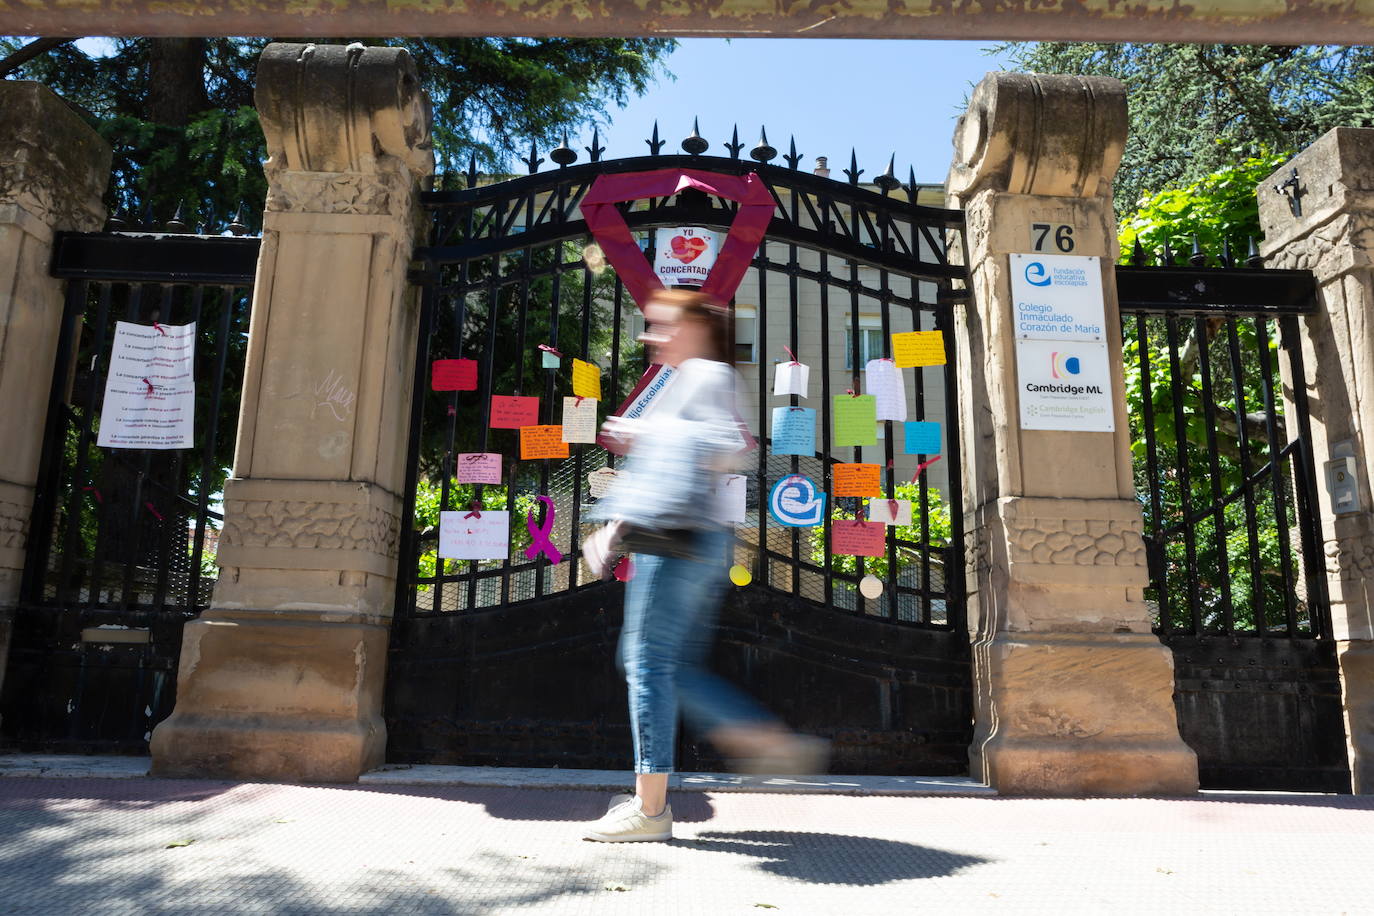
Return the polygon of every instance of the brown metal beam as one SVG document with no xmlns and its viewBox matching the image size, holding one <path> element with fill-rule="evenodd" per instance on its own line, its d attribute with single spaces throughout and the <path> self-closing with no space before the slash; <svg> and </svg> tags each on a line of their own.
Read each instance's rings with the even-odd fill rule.
<svg viewBox="0 0 1374 916">
<path fill-rule="evenodd" d="M 621 36 L 786 36 L 960 39 L 1041 39 L 1193 42 L 1374 44 L 1374 0 L 1075 0 L 467 0 L 0 0 L 0 35 L 67 34 L 169 36 L 238 35 L 316 37 L 424 35 Z"/>
</svg>

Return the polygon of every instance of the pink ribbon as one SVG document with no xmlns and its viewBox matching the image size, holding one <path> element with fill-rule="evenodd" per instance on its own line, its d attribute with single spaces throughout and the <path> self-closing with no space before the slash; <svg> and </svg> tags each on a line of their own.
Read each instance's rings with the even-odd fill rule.
<svg viewBox="0 0 1374 916">
<path fill-rule="evenodd" d="M 546 506 L 547 510 L 543 524 L 538 526 L 534 519 L 534 508 L 527 513 L 526 524 L 532 541 L 525 551 L 527 558 L 534 559 L 542 552 L 552 565 L 560 563 L 563 556 L 550 539 L 556 513 L 554 501 L 544 495 L 537 495 L 537 499 Z"/>
<path fill-rule="evenodd" d="M 464 519 L 473 518 L 481 519 L 481 505 L 475 501 L 470 504 L 470 511 L 464 515 Z"/>
<path fill-rule="evenodd" d="M 545 344 L 539 344 L 537 348 L 541 351 L 547 352 L 561 359 L 563 355 L 558 349 L 551 345 Z"/>
<path fill-rule="evenodd" d="M 103 504 L 103 498 L 98 488 L 94 486 L 86 486 L 82 488 L 83 492 L 89 491 L 92 492 L 97 502 Z"/>
<path fill-rule="evenodd" d="M 898 500 L 894 499 L 888 500 L 889 512 L 889 516 L 893 521 L 895 523 L 898 511 Z"/>
<path fill-rule="evenodd" d="M 155 386 L 146 378 L 142 378 L 143 383 L 148 387 L 145 393 L 145 398 L 150 397 L 154 394 Z"/>
<path fill-rule="evenodd" d="M 784 349 L 791 361 L 790 365 L 800 365 L 796 358 L 794 353 L 790 347 L 784 345 L 783 349 Z"/>
<path fill-rule="evenodd" d="M 728 304 L 742 281 L 770 223 L 775 204 L 772 194 L 758 175 L 731 176 L 690 169 L 667 169 L 598 177 L 579 204 L 587 226 L 641 311 L 652 293 L 664 288 L 643 254 L 615 204 L 655 197 L 668 197 L 690 187 L 740 204 L 725 240 L 701 292 Z"/>
<path fill-rule="evenodd" d="M 162 335 L 167 337 L 167 333 L 165 330 L 158 322 L 154 321 L 151 325 Z"/>
<path fill-rule="evenodd" d="M 926 470 L 931 465 L 940 460 L 941 456 L 937 455 L 919 464 L 916 469 L 913 475 L 912 482 L 915 483 L 922 472 Z"/>
<path fill-rule="evenodd" d="M 150 501 L 145 502 L 145 506 L 159 521 L 163 521 L 164 517 Z"/>
</svg>

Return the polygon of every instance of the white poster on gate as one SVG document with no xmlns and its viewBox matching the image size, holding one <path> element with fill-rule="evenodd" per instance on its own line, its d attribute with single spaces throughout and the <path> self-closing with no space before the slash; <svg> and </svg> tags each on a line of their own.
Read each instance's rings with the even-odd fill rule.
<svg viewBox="0 0 1374 916">
<path fill-rule="evenodd" d="M 1021 428 L 1029 430 L 1093 431 L 1114 432 L 1114 413 L 1107 343 L 1049 340 L 1017 340 L 1017 373 Z"/>
<path fill-rule="evenodd" d="M 100 447 L 142 449 L 176 449 L 193 447 L 193 429 L 195 398 L 194 371 L 195 323 L 179 326 L 154 324 L 150 326 L 120 321 L 116 324 L 109 370 L 106 382 L 97 443 Z"/>
<path fill-rule="evenodd" d="M 655 234 L 654 273 L 666 287 L 681 285 L 701 286 L 705 282 L 716 259 L 718 249 L 716 232 L 700 227 L 659 228 Z"/>
<path fill-rule="evenodd" d="M 1100 258 L 1093 256 L 1047 255 L 1014 253 L 1010 257 L 1014 328 L 1016 339 L 1083 341 L 1105 341 L 1104 302 Z"/>
</svg>

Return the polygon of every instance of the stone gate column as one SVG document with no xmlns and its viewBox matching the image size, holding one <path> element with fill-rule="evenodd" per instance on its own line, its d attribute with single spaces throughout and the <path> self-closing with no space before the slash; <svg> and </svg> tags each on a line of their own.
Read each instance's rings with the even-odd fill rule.
<svg viewBox="0 0 1374 916">
<path fill-rule="evenodd" d="M 418 313 L 406 276 L 417 216 L 416 190 L 433 170 L 428 103 L 406 50 L 274 43 L 264 51 L 258 70 L 257 104 L 267 143 L 269 192 L 255 290 L 233 476 L 225 487 L 225 518 L 218 556 L 222 568 L 209 612 L 185 628 L 175 711 L 152 735 L 154 774 L 346 782 L 382 762 L 386 740 L 380 702 L 393 594 Z"/>
<path fill-rule="evenodd" d="M 1194 793 L 1198 785 L 1196 755 L 1181 741 L 1176 721 L 1172 656 L 1153 634 L 1142 588 L 1148 583 L 1141 517 L 1132 478 L 1113 264 L 1117 253 L 1111 186 L 1126 137 L 1126 105 L 1122 84 L 1106 78 L 991 73 L 978 85 L 956 131 L 954 160 L 947 188 L 953 204 L 965 210 L 972 300 L 957 316 L 961 430 L 965 458 L 964 497 L 970 552 L 968 595 L 975 667 L 975 739 L 970 751 L 971 772 L 1004 794 L 1075 794 Z M 1033 252 L 1032 223 L 1070 226 L 1074 255 L 1099 255 L 1105 298 L 1105 333 L 1116 432 L 1022 430 L 1011 282 L 1011 253 Z"/>
<path fill-rule="evenodd" d="M 1374 129 L 1334 128 L 1285 165 L 1257 189 L 1264 239 L 1261 250 L 1269 267 L 1313 270 L 1319 287 L 1319 311 L 1302 320 L 1303 365 L 1308 398 L 1332 624 L 1340 669 L 1353 788 L 1356 793 L 1374 794 L 1374 510 L 1370 482 L 1374 467 L 1374 292 Z M 1323 480 L 1326 461 L 1349 457 L 1355 461 L 1359 505 L 1334 506 Z M 1285 376 L 1286 396 L 1297 381 Z"/>
<path fill-rule="evenodd" d="M 100 198 L 108 182 L 111 157 L 109 146 L 67 104 L 39 82 L 0 79 L 0 684 L 4 679 L 13 610 L 17 604 L 61 322 L 64 309 L 63 284 L 49 275 L 55 230 L 92 231 L 100 229 L 107 215 Z"/>
</svg>

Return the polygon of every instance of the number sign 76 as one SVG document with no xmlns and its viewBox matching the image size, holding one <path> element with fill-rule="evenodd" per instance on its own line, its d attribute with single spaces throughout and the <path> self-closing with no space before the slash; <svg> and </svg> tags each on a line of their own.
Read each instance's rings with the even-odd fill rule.
<svg viewBox="0 0 1374 916">
<path fill-rule="evenodd" d="M 1075 242 L 1073 236 L 1073 226 L 1066 224 L 1031 223 L 1032 250 L 1038 252 L 1047 250 L 1050 237 L 1052 232 L 1054 245 L 1061 253 L 1071 253 L 1075 247 Z"/>
</svg>

